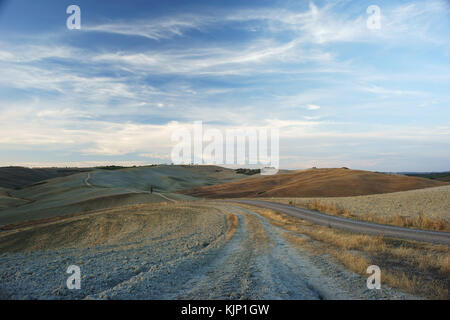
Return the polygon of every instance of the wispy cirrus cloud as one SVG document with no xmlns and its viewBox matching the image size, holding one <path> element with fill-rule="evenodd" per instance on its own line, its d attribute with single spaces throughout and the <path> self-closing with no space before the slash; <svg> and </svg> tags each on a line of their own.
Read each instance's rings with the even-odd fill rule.
<svg viewBox="0 0 450 320">
<path fill-rule="evenodd" d="M 434 0 L 430 1 L 413 1 L 406 3 L 377 4 L 381 9 L 381 20 L 382 26 L 380 30 L 369 30 L 366 25 L 368 16 L 365 8 L 374 3 L 368 2 L 360 4 L 358 12 L 349 6 L 349 1 L 328 2 L 320 7 L 310 0 L 308 10 L 298 12 L 287 9 L 280 9 L 276 10 L 268 9 L 251 10 L 238 12 L 227 17 L 228 20 L 244 21 L 248 20 L 265 21 L 269 29 L 276 32 L 291 31 L 295 32 L 300 42 L 322 44 L 345 42 L 376 42 L 380 40 L 394 40 L 397 44 L 419 38 L 423 41 L 432 42 L 448 43 L 448 39 L 444 37 L 436 37 L 435 29 L 447 27 L 446 19 L 450 13 L 450 7 L 443 0 Z"/>
<path fill-rule="evenodd" d="M 283 72 L 281 64 L 292 62 L 305 63 L 316 63 L 325 64 L 333 61 L 333 55 L 319 49 L 302 49 L 295 40 L 284 43 L 279 43 L 273 40 L 261 40 L 239 46 L 227 47 L 210 47 L 189 48 L 182 50 L 153 51 L 134 53 L 124 52 L 106 53 L 92 57 L 93 61 L 113 64 L 119 68 L 132 68 L 138 72 L 149 72 L 161 74 L 182 74 L 190 76 L 203 75 L 244 75 Z M 264 67 L 270 64 L 270 68 Z"/>
<path fill-rule="evenodd" d="M 85 24 L 80 32 L 64 32 L 50 37 L 33 32 L 16 40 L 0 35 L 0 152 L 23 149 L 63 151 L 81 157 L 121 161 L 141 161 L 164 160 L 170 149 L 170 131 L 198 120 L 222 129 L 255 126 L 269 126 L 281 129 L 282 158 L 287 166 L 294 167 L 311 160 L 300 161 L 305 152 L 325 163 L 339 164 L 356 157 L 362 158 L 358 163 L 379 169 L 391 162 L 363 158 L 373 152 L 390 158 L 389 143 L 406 146 L 399 151 L 404 158 L 421 158 L 417 151 L 448 148 L 448 126 L 442 125 L 448 110 L 448 63 L 449 41 L 445 29 L 448 12 L 438 0 L 427 1 L 393 2 L 381 4 L 382 28 L 378 31 L 366 29 L 367 3 L 354 4 L 347 1 L 302 4 L 286 2 L 278 6 L 253 4 L 245 8 L 225 7 L 205 13 L 194 10 L 146 15 L 141 12 L 104 23 L 107 12 Z M 443 163 L 449 153 L 440 152 L 436 161 Z M 336 156 L 343 146 L 349 147 L 348 155 Z M 430 162 L 420 160 L 424 167 Z"/>
<path fill-rule="evenodd" d="M 183 14 L 183 15 L 163 17 L 143 20 L 125 21 L 116 21 L 102 24 L 90 25 L 85 26 L 82 30 L 85 32 L 90 32 L 107 33 L 128 36 L 142 37 L 154 40 L 168 39 L 174 37 L 180 37 L 184 35 L 184 33 L 190 30 L 199 30 L 217 21 L 217 19 L 213 17 L 202 16 L 193 14 Z"/>
</svg>

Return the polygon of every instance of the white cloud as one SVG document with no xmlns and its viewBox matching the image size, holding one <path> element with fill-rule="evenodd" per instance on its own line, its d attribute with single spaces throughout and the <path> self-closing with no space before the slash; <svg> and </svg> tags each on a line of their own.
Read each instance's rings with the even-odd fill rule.
<svg viewBox="0 0 450 320">
<path fill-rule="evenodd" d="M 112 21 L 108 23 L 84 26 L 82 30 L 89 32 L 101 32 L 131 36 L 139 36 L 154 40 L 166 39 L 174 37 L 180 37 L 190 30 L 197 30 L 206 31 L 209 26 L 236 22 L 252 22 L 248 28 L 253 31 L 264 28 L 274 32 L 292 31 L 297 32 L 297 41 L 304 43 L 311 43 L 322 44 L 336 42 L 349 42 L 353 41 L 366 42 L 382 39 L 394 39 L 399 40 L 414 39 L 418 36 L 425 41 L 436 41 L 435 37 L 430 37 L 429 30 L 436 17 L 443 17 L 449 11 L 443 0 L 437 0 L 432 1 L 414 2 L 401 5 L 381 5 L 382 25 L 380 32 L 373 32 L 366 27 L 367 14 L 366 9 L 362 7 L 360 13 L 355 15 L 355 11 L 350 11 L 342 6 L 343 2 L 330 2 L 320 7 L 311 0 L 308 10 L 301 11 L 277 8 L 263 9 L 254 8 L 250 9 L 231 10 L 227 12 L 210 13 L 206 15 L 188 13 L 145 20 L 123 21 Z"/>
<path fill-rule="evenodd" d="M 167 39 L 176 36 L 182 36 L 186 30 L 199 29 L 214 22 L 215 18 L 190 14 L 183 14 L 185 15 L 172 16 L 157 18 L 150 20 L 126 21 L 114 22 L 102 24 L 83 26 L 82 30 L 88 32 L 100 32 L 123 35 L 130 36 L 136 36 L 143 37 L 154 40 Z"/>
<path fill-rule="evenodd" d="M 46 150 L 67 149 L 80 154 L 102 157 L 138 154 L 144 157 L 162 157 L 169 152 L 171 130 L 187 123 L 162 123 L 161 119 L 203 120 L 221 124 L 217 128 L 257 126 L 279 128 L 283 139 L 292 139 L 292 145 L 302 145 L 307 138 L 314 142 L 328 140 L 330 145 L 375 140 L 384 145 L 386 141 L 433 142 L 449 145 L 449 127 L 437 129 L 431 125 L 412 127 L 398 125 L 365 127 L 358 124 L 332 121 L 333 116 L 311 117 L 303 114 L 315 114 L 304 110 L 319 110 L 323 105 L 328 112 L 341 113 L 353 108 L 363 112 L 365 107 L 382 111 L 404 107 L 399 98 L 422 96 L 429 102 L 436 98 L 428 93 L 408 89 L 409 72 L 391 74 L 385 70 L 374 73 L 363 63 L 340 60 L 339 51 L 326 45 L 347 42 L 371 42 L 395 47 L 411 40 L 445 44 L 447 40 L 428 36 L 442 9 L 439 0 L 398 6 L 382 7 L 382 31 L 374 33 L 365 27 L 367 15 L 364 8 L 358 13 L 339 10 L 340 2 L 319 7 L 312 3 L 306 11 L 271 9 L 241 10 L 208 17 L 188 14 L 151 20 L 123 21 L 87 26 L 84 31 L 137 36 L 158 40 L 182 37 L 192 30 L 209 31 L 206 27 L 212 24 L 227 26 L 235 21 L 250 22 L 236 25 L 263 30 L 264 36 L 228 43 L 195 41 L 195 45 L 173 46 L 149 41 L 152 45 L 140 51 L 130 49 L 114 52 L 101 52 L 55 44 L 49 45 L 0 43 L 0 87 L 28 93 L 18 98 L 8 94 L 0 98 L 0 142 L 2 149 L 36 147 Z M 416 71 L 415 81 L 439 83 L 449 79 L 444 66 L 431 75 Z M 339 104 L 341 96 L 354 92 L 379 99 L 359 103 L 357 96 L 353 105 Z M 170 83 L 150 85 L 148 79 L 156 75 L 170 75 Z M 310 79 L 317 85 L 312 88 L 296 81 Z M 289 79 L 286 89 L 277 74 Z M 195 77 L 209 85 L 205 87 L 190 79 Z M 218 82 L 227 84 L 230 88 L 214 87 Z M 394 77 L 402 86 L 388 84 Z M 383 86 L 366 84 L 372 82 L 383 82 Z M 160 124 L 147 124 L 153 119 Z M 386 96 L 393 100 L 379 100 Z M 293 150 L 284 155 L 288 159 Z M 215 94 L 224 94 L 217 100 Z"/>
<path fill-rule="evenodd" d="M 317 110 L 321 108 L 319 105 L 309 104 L 307 106 L 308 111 L 309 110 Z"/>
<path fill-rule="evenodd" d="M 160 153 L 156 153 L 152 152 L 153 153 L 147 153 L 139 154 L 139 156 L 147 158 L 155 159 L 166 160 L 170 160 L 170 153 L 164 154 Z"/>
<path fill-rule="evenodd" d="M 16 45 L 16 44 L 1 42 L 0 47 L 5 48 L 0 51 L 0 61 L 11 63 L 29 63 L 51 58 L 70 59 L 80 54 L 82 51 L 73 47 L 51 44 L 45 45 L 39 44 L 39 45 L 30 43 L 28 44 L 22 44 Z"/>
<path fill-rule="evenodd" d="M 366 7 L 362 7 L 359 14 L 341 6 L 346 1 L 329 2 L 319 8 L 311 1 L 308 10 L 301 12 L 284 9 L 266 9 L 242 11 L 229 15 L 226 19 L 242 21 L 250 20 L 269 21 L 269 27 L 274 31 L 280 32 L 289 30 L 297 32 L 299 41 L 307 43 L 325 44 L 339 42 L 372 42 L 392 40 L 395 45 L 409 41 L 417 41 L 417 37 L 422 41 L 439 43 L 448 42 L 448 38 L 437 38 L 431 31 L 438 23 L 447 20 L 450 10 L 443 0 L 431 0 L 398 5 L 380 5 L 382 22 L 380 30 L 374 31 L 368 29 L 366 25 L 367 18 Z"/>
<path fill-rule="evenodd" d="M 125 69 L 140 72 L 164 74 L 183 74 L 191 76 L 200 75 L 247 75 L 277 72 L 276 64 L 288 62 L 330 62 L 334 60 L 331 54 L 317 49 L 303 49 L 299 46 L 299 42 L 295 40 L 285 43 L 279 43 L 273 40 L 261 40 L 243 45 L 230 47 L 213 47 L 209 46 L 197 48 L 188 48 L 183 50 L 151 51 L 137 53 L 121 52 L 101 54 L 93 57 L 92 61 L 112 64 L 116 69 Z"/>
</svg>

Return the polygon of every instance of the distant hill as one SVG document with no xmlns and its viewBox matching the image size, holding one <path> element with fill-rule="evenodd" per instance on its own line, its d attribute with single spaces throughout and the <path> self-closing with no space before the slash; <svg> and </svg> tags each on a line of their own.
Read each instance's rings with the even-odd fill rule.
<svg viewBox="0 0 450 320">
<path fill-rule="evenodd" d="M 0 189 L 0 226 L 10 224 L 22 223 L 33 220 L 50 218 L 58 216 L 75 214 L 97 210 L 125 206 L 169 201 L 168 199 L 185 201 L 190 200 L 196 200 L 191 197 L 172 192 L 183 189 L 229 182 L 248 177 L 248 175 L 238 173 L 234 170 L 216 166 L 159 165 L 155 166 L 129 167 L 105 167 L 88 169 L 90 173 L 82 172 L 76 172 L 69 176 L 57 177 L 31 184 L 31 182 L 46 178 L 53 174 L 64 174 L 69 172 L 64 169 L 43 169 L 7 168 L 5 176 L 12 180 L 17 179 L 16 185 L 26 185 L 19 189 Z M 152 188 L 154 193 L 150 194 Z"/>
<path fill-rule="evenodd" d="M 140 190 L 148 191 L 151 185 L 155 191 L 164 192 L 168 192 L 201 186 L 205 186 L 229 182 L 247 177 L 247 173 L 239 172 L 235 170 L 212 165 L 160 165 L 156 166 L 147 166 L 126 168 L 118 170 L 96 170 L 92 172 L 90 181 L 95 186 L 111 188 L 134 188 Z"/>
<path fill-rule="evenodd" d="M 450 182 L 450 172 L 433 172 L 429 173 L 401 173 L 408 176 L 411 176 L 420 177 L 424 178 L 436 180 L 448 182 Z"/>
<path fill-rule="evenodd" d="M 77 173 L 89 171 L 91 169 L 69 168 L 36 168 L 16 167 L 12 166 L 10 167 L 0 167 L 0 187 L 12 189 L 20 188 L 28 185 L 52 178 L 59 177 L 68 176 Z"/>
<path fill-rule="evenodd" d="M 193 197 L 210 198 L 258 197 L 338 197 L 377 194 L 394 192 L 448 185 L 446 182 L 402 175 L 377 173 L 368 171 L 354 170 L 350 170 L 345 168 L 335 169 L 316 169 L 312 169 L 295 171 L 290 173 L 279 174 L 270 176 L 262 176 L 252 177 L 225 184 L 195 188 L 179 192 Z"/>
<path fill-rule="evenodd" d="M 5 189 L 0 187 L 0 211 L 8 208 L 23 205 L 29 203 L 26 200 L 13 197 L 10 193 L 10 189 Z"/>
</svg>

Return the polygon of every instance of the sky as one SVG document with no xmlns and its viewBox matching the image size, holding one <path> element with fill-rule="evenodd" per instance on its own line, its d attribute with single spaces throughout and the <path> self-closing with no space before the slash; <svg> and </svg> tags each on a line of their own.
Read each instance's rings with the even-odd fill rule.
<svg viewBox="0 0 450 320">
<path fill-rule="evenodd" d="M 340 167 L 389 172 L 450 170 L 450 2 L 441 0 L 417 1 L 264 1 L 207 0 L 203 1 L 64 1 L 0 0 L 0 165 L 49 166 L 141 165 L 155 163 L 170 163 L 170 153 L 175 143 L 170 138 L 174 130 L 202 120 L 206 127 L 219 129 L 257 127 L 278 129 L 280 133 L 280 168 L 299 169 L 311 167 Z M 66 25 L 68 5 L 77 4 L 81 10 L 81 30 L 69 30 Z M 380 29 L 368 28 L 367 21 L 373 12 L 367 10 L 371 4 L 380 8 Z"/>
</svg>

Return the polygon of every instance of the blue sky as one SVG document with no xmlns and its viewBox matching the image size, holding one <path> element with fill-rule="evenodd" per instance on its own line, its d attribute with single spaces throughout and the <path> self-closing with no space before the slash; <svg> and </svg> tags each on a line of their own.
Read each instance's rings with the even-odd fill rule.
<svg viewBox="0 0 450 320">
<path fill-rule="evenodd" d="M 341 167 L 386 171 L 441 171 L 450 169 L 450 7 L 449 1 L 212 1 L 13 1 L 0 1 L 0 165 L 25 165 L 29 166 L 169 163 L 172 143 L 170 137 L 173 130 L 201 120 L 208 126 L 221 129 L 255 126 L 280 129 L 280 164 L 282 168 Z M 81 7 L 81 30 L 68 30 L 66 9 L 71 3 Z M 367 6 L 377 4 L 381 11 L 381 29 L 367 29 Z"/>
</svg>

